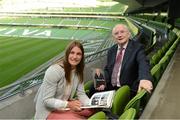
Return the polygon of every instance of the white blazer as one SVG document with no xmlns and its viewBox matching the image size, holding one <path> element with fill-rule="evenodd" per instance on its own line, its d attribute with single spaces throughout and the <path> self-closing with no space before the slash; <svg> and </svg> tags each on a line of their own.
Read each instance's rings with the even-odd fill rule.
<svg viewBox="0 0 180 120">
<path fill-rule="evenodd" d="M 68 99 L 72 99 L 75 93 L 76 91 L 77 93 L 78 99 L 80 100 L 83 105 L 87 105 L 89 101 L 89 99 L 85 93 L 84 89 L 84 85 L 79 82 L 77 75 L 75 72 L 76 71 L 72 72 L 72 78 L 71 89 L 67 88 L 66 82 L 64 69 L 59 65 L 57 64 L 53 64 L 55 65 L 50 66 L 45 73 L 45 74 L 42 85 L 40 87 L 35 97 L 36 107 L 36 111 L 34 119 L 46 119 L 49 114 L 52 110 L 56 110 L 66 108 L 68 102 L 67 101 Z M 69 92 L 67 95 L 67 91 Z M 65 97 L 65 93 L 66 91 L 66 95 Z M 67 96 L 68 95 L 70 96 Z"/>
</svg>

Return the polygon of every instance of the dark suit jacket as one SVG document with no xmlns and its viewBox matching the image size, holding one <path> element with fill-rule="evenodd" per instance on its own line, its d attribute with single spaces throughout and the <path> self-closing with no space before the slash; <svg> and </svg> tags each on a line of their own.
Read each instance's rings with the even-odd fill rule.
<svg viewBox="0 0 180 120">
<path fill-rule="evenodd" d="M 119 78 L 121 86 L 124 85 L 129 85 L 132 91 L 136 92 L 138 88 L 139 80 L 143 79 L 152 80 L 152 77 L 150 73 L 150 67 L 148 59 L 146 57 L 143 45 L 142 45 L 138 42 L 137 41 L 129 40 L 127 47 L 125 50 L 124 57 L 122 62 L 121 69 L 120 78 Z M 111 78 L 113 69 L 115 62 L 118 45 L 116 44 L 109 49 L 107 57 L 107 63 L 104 69 L 105 74 L 105 78 L 107 87 L 108 90 L 113 89 L 112 85 L 111 84 Z"/>
</svg>

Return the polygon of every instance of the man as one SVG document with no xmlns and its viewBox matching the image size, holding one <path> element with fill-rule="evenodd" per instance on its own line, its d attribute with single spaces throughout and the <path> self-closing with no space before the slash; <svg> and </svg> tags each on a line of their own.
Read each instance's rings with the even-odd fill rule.
<svg viewBox="0 0 180 120">
<path fill-rule="evenodd" d="M 98 91 L 107 90 L 111 90 L 115 89 L 116 90 L 120 87 L 124 85 L 129 85 L 131 89 L 131 97 L 135 96 L 136 92 L 142 90 L 140 89 L 144 89 L 147 90 L 150 94 L 153 87 L 152 82 L 152 78 L 150 74 L 150 68 L 148 60 L 147 60 L 143 46 L 139 42 L 131 40 L 130 38 L 131 34 L 127 27 L 128 26 L 126 26 L 122 24 L 119 24 L 114 27 L 112 31 L 112 35 L 116 43 L 116 44 L 111 47 L 108 52 L 107 59 L 107 63 L 104 69 L 105 78 L 106 82 L 106 86 L 102 85 L 98 88 L 95 89 Z M 90 91 L 93 92 L 92 88 Z"/>
</svg>

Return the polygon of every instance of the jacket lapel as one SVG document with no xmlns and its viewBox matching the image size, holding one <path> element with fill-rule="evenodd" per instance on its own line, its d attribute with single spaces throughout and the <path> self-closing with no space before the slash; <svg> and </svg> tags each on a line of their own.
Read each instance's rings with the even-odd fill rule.
<svg viewBox="0 0 180 120">
<path fill-rule="evenodd" d="M 117 51 L 118 47 L 118 46 L 117 44 L 114 48 L 113 52 L 114 51 L 113 53 L 112 51 L 112 56 L 113 66 L 115 64 Z"/>
<path fill-rule="evenodd" d="M 125 65 L 127 62 L 132 53 L 132 49 L 133 51 L 132 46 L 133 48 L 131 40 L 129 40 L 127 47 L 125 51 L 122 63 L 121 68 L 121 72 L 122 72 L 125 66 Z M 122 76 L 122 73 L 121 74 Z"/>
</svg>

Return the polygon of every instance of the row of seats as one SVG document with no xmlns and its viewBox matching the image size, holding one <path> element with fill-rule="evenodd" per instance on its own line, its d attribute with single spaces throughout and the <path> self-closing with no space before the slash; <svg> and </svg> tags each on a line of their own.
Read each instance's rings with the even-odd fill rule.
<svg viewBox="0 0 180 120">
<path fill-rule="evenodd" d="M 163 54 L 165 55 L 161 54 L 164 56 L 160 56 L 162 57 L 158 59 L 160 60 L 156 60 L 158 61 L 153 63 L 157 63 L 152 67 L 151 72 L 151 73 L 154 79 L 154 86 L 155 88 L 158 83 L 161 77 L 170 61 L 179 43 L 180 39 L 180 37 L 176 39 L 171 46 L 166 44 L 170 44 L 170 42 L 168 42 L 159 50 L 157 51 L 164 50 L 167 45 L 168 47 L 167 46 L 168 50 Z M 155 53 L 158 54 L 158 53 L 159 52 Z M 152 60 L 154 60 L 153 58 Z"/>
<path fill-rule="evenodd" d="M 177 37 L 174 33 L 173 35 L 171 30 L 170 34 L 171 33 L 169 36 L 170 37 L 171 35 L 171 37 L 162 47 L 162 48 L 157 51 L 152 57 L 150 61 L 151 66 L 152 66 L 156 65 L 165 54 L 168 50 L 172 44 L 173 44 Z"/>
<path fill-rule="evenodd" d="M 136 114 L 136 110 L 133 108 L 131 108 L 127 110 L 117 119 L 120 120 L 124 120 L 125 119 L 130 120 L 134 119 Z M 107 119 L 106 114 L 105 113 L 101 111 L 102 112 L 99 112 L 90 117 L 88 120 L 96 120 L 103 119 L 103 120 Z"/>
<path fill-rule="evenodd" d="M 123 86 L 116 91 L 115 96 L 113 101 L 111 110 L 112 114 L 119 116 L 119 119 L 134 119 L 139 117 L 141 110 L 141 108 L 140 103 L 142 98 L 146 98 L 145 97 L 147 94 L 148 93 L 144 90 L 140 91 L 135 97 L 130 100 L 130 90 L 129 86 L 125 85 L 126 86 Z M 89 120 L 98 119 L 108 119 L 107 115 L 102 111 L 99 112 L 93 115 L 89 118 Z M 87 81 L 85 85 L 85 90 L 87 93 L 88 94 L 90 86 L 93 85 L 93 81 Z"/>
<path fill-rule="evenodd" d="M 174 29 L 169 31 L 168 34 L 168 38 L 169 40 L 151 57 L 150 61 L 151 69 L 151 73 L 154 79 L 154 86 L 155 88 L 157 84 L 166 68 L 176 49 L 178 45 L 179 41 L 179 34 L 180 36 L 179 29 L 178 31 L 175 27 Z M 148 19 L 142 18 L 144 19 L 139 19 L 139 16 L 137 19 L 142 21 L 143 22 L 148 22 L 149 25 L 155 26 L 163 30 L 170 29 L 171 27 L 171 25 L 164 24 L 159 22 L 151 21 L 146 20 Z"/>
</svg>

